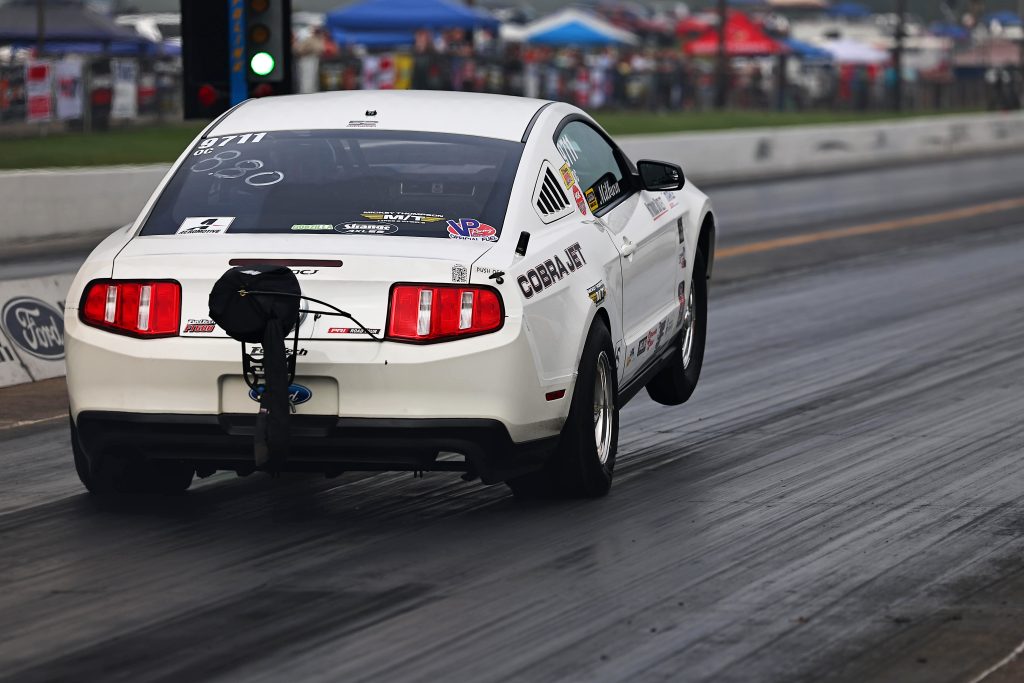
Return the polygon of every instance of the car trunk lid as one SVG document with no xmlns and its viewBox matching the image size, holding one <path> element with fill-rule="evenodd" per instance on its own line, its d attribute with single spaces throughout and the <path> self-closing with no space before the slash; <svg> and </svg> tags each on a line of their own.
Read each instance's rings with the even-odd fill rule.
<svg viewBox="0 0 1024 683">
<path fill-rule="evenodd" d="M 229 267 L 268 262 L 288 266 L 297 275 L 303 294 L 326 302 L 347 312 L 375 334 L 382 334 L 386 324 L 391 286 L 397 282 L 430 283 L 467 282 L 472 263 L 485 253 L 493 243 L 418 237 L 356 235 L 305 235 L 210 234 L 136 237 L 115 258 L 114 277 L 118 279 L 176 279 L 182 286 L 181 337 L 227 337 L 209 318 L 208 297 L 213 284 Z M 300 339 L 361 340 L 369 339 L 351 319 L 335 316 L 305 315 L 300 328 Z M 321 305 L 305 302 L 304 309 L 323 310 Z"/>
</svg>

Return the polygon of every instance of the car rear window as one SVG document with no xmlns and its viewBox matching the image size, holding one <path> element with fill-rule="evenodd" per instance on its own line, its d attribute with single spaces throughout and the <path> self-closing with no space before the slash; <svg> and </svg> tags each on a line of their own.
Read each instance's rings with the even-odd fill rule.
<svg viewBox="0 0 1024 683">
<path fill-rule="evenodd" d="M 238 233 L 397 235 L 491 241 L 498 239 L 523 146 L 519 143 L 464 135 L 366 130 L 334 130 L 326 131 L 271 131 L 200 139 L 163 191 L 141 231 L 142 235 Z"/>
</svg>

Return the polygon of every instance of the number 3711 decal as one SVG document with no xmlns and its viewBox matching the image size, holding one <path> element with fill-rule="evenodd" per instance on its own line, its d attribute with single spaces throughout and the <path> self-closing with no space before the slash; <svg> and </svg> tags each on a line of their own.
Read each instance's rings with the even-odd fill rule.
<svg viewBox="0 0 1024 683">
<path fill-rule="evenodd" d="M 223 147 L 227 145 L 254 143 L 260 142 L 265 136 L 265 132 L 249 133 L 239 135 L 231 135 L 219 137 L 213 137 L 204 139 L 198 144 L 197 149 L 193 152 L 193 156 L 198 156 L 212 153 L 213 147 Z"/>
</svg>

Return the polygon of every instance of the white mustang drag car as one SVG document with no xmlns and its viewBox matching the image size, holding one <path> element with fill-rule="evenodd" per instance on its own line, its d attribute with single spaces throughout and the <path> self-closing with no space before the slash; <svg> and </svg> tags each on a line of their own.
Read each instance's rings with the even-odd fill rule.
<svg viewBox="0 0 1024 683">
<path fill-rule="evenodd" d="M 210 124 L 176 162 L 134 223 L 105 239 L 83 265 L 69 293 L 66 315 L 67 369 L 75 465 L 90 492 L 183 491 L 194 477 L 224 470 L 313 471 L 333 476 L 347 470 L 461 471 L 486 483 L 506 482 L 517 496 L 601 496 L 609 490 L 616 459 L 619 409 L 643 387 L 655 401 L 672 406 L 688 400 L 700 375 L 705 342 L 707 289 L 715 248 L 715 223 L 708 200 L 672 163 L 630 160 L 589 116 L 569 104 L 510 97 L 452 93 L 362 91 L 247 100 Z M 243 372 L 242 358 L 257 359 L 272 349 L 236 341 L 211 313 L 211 290 L 227 270 L 256 274 L 274 265 L 290 270 L 306 298 L 285 331 L 288 360 L 286 457 L 268 461 L 253 450 L 263 410 L 259 372 Z"/>
</svg>

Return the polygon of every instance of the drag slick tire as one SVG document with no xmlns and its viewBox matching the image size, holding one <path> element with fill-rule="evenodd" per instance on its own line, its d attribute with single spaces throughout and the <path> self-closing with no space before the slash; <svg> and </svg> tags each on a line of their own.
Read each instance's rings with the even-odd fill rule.
<svg viewBox="0 0 1024 683">
<path fill-rule="evenodd" d="M 551 498 L 597 498 L 607 494 L 611 485 L 616 456 L 619 421 L 617 399 L 618 391 L 613 348 L 610 333 L 602 320 L 598 319 L 593 323 L 582 354 L 571 406 L 555 452 L 543 470 L 506 481 L 517 499 Z"/>
<path fill-rule="evenodd" d="M 651 399 L 664 405 L 679 405 L 688 400 L 697 386 L 701 370 L 705 348 L 706 332 L 708 287 L 705 258 L 699 249 L 696 253 L 690 286 L 686 294 L 686 302 L 684 310 L 684 327 L 676 342 L 677 351 L 668 365 L 648 382 L 646 389 Z"/>
<path fill-rule="evenodd" d="M 91 457 L 82 448 L 76 426 L 71 420 L 71 437 L 75 468 L 80 480 L 91 494 L 103 497 L 125 494 L 151 494 L 174 495 L 183 493 L 190 487 L 195 470 L 192 465 L 180 461 L 170 460 L 165 461 L 129 460 L 107 456 Z"/>
</svg>

